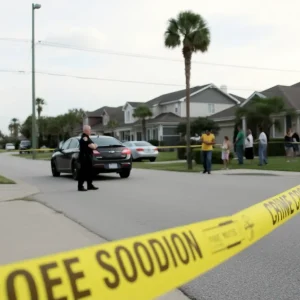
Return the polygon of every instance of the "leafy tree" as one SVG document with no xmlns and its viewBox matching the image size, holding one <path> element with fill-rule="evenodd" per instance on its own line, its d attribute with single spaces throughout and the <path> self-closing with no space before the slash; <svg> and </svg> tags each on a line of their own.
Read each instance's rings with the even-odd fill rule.
<svg viewBox="0 0 300 300">
<path fill-rule="evenodd" d="M 152 112 L 149 107 L 145 106 L 146 105 L 141 105 L 136 108 L 133 114 L 133 117 L 138 119 L 141 120 L 142 125 L 143 139 L 144 140 L 146 140 L 146 120 L 153 115 Z"/>
<path fill-rule="evenodd" d="M 50 147 L 58 145 L 59 142 L 66 139 L 74 134 L 74 130 L 77 126 L 82 124 L 83 117 L 85 114 L 82 109 L 70 109 L 66 114 L 62 114 L 55 117 L 40 116 L 39 121 L 40 130 L 43 132 L 43 137 L 40 137 L 40 144 L 46 142 L 47 146 Z M 22 125 L 20 131 L 22 135 L 31 140 L 32 128 L 32 117 L 28 116 L 24 123 Z"/>
<path fill-rule="evenodd" d="M 110 120 L 107 125 L 107 126 L 112 132 L 112 136 L 115 136 L 114 132 L 117 127 L 119 126 L 118 121 L 114 120 Z"/>
<path fill-rule="evenodd" d="M 283 99 L 278 97 L 264 98 L 255 97 L 248 103 L 244 106 L 237 109 L 236 114 L 236 122 L 239 123 L 243 116 L 247 121 L 248 127 L 254 127 L 256 128 L 251 128 L 253 132 L 256 132 L 257 127 L 262 127 L 269 136 L 270 130 L 273 125 L 280 130 L 280 123 L 277 121 L 274 122 L 272 116 L 277 114 L 284 113 L 291 116 L 295 115 L 295 109 L 286 108 L 285 103 Z"/>
<path fill-rule="evenodd" d="M 201 15 L 189 11 L 185 11 L 179 13 L 176 19 L 172 18 L 169 21 L 168 27 L 165 33 L 165 46 L 169 48 L 175 48 L 181 46 L 184 58 L 185 68 L 186 90 L 186 116 L 187 120 L 186 124 L 187 148 L 187 157 L 188 169 L 192 169 L 192 158 L 190 144 L 190 87 L 191 65 L 191 61 L 193 52 L 207 52 L 210 42 L 210 31 Z"/>
<path fill-rule="evenodd" d="M 197 134 L 200 136 L 206 129 L 211 129 L 215 135 L 217 135 L 220 129 L 218 124 L 209 118 L 200 117 L 191 122 L 191 135 L 193 136 Z M 186 124 L 187 123 L 183 122 L 179 124 L 177 128 L 177 132 L 183 135 L 186 135 Z"/>
</svg>

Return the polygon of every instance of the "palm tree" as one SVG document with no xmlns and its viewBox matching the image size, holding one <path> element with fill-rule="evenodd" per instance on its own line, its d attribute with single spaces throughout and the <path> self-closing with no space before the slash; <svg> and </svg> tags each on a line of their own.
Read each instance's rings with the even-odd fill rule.
<svg viewBox="0 0 300 300">
<path fill-rule="evenodd" d="M 118 121 L 116 120 L 110 120 L 107 125 L 107 126 L 112 132 L 112 136 L 115 136 L 114 132 L 115 130 L 119 125 Z"/>
<path fill-rule="evenodd" d="M 36 107 L 38 115 L 38 119 L 40 119 L 41 113 L 43 111 L 43 107 L 46 105 L 46 101 L 44 99 L 40 98 L 36 98 Z"/>
<path fill-rule="evenodd" d="M 8 127 L 8 128 L 10 131 L 11 136 L 14 136 L 15 140 L 18 136 L 20 128 L 20 124 L 18 119 L 17 118 L 13 118 L 10 123 Z"/>
<path fill-rule="evenodd" d="M 164 42 L 166 47 L 171 48 L 175 48 L 181 46 L 184 59 L 185 67 L 186 91 L 186 111 L 187 127 L 186 131 L 187 147 L 187 157 L 188 169 L 192 169 L 192 161 L 190 143 L 190 85 L 191 65 L 192 53 L 199 51 L 203 53 L 207 51 L 210 43 L 210 32 L 205 21 L 201 15 L 189 11 L 185 11 L 179 13 L 176 19 L 172 18 L 168 21 L 168 26 L 165 34 L 165 38 Z"/>
<path fill-rule="evenodd" d="M 141 120 L 142 125 L 143 139 L 144 140 L 146 140 L 146 119 L 153 116 L 152 112 L 149 107 L 145 106 L 146 105 L 141 105 L 136 108 L 133 114 L 133 117 L 138 119 Z"/>
</svg>

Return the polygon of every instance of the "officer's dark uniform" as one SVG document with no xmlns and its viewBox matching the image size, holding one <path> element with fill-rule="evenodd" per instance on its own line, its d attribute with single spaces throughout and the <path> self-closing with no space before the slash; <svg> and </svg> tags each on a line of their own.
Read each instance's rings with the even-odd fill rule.
<svg viewBox="0 0 300 300">
<path fill-rule="evenodd" d="M 92 141 L 87 134 L 83 133 L 79 142 L 79 150 L 80 148 L 79 157 L 79 163 L 80 165 L 78 177 L 78 190 L 81 191 L 86 191 L 83 186 L 84 182 L 87 181 L 87 189 L 93 189 L 91 190 L 97 189 L 99 188 L 94 187 L 92 183 L 93 176 L 92 163 L 93 155 L 93 151 L 88 145 L 92 144 L 93 142 Z"/>
</svg>

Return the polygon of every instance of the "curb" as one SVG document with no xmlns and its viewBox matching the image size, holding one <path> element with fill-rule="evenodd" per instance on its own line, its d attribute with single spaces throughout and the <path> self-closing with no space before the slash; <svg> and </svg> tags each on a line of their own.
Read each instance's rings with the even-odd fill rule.
<svg viewBox="0 0 300 300">
<path fill-rule="evenodd" d="M 0 187 L 0 202 L 10 201 L 13 200 L 20 199 L 35 195 L 36 194 L 40 192 L 38 188 L 34 186 L 28 184 L 24 182 L 19 180 L 15 180 L 12 178 L 16 183 L 14 184 L 1 184 Z"/>
</svg>

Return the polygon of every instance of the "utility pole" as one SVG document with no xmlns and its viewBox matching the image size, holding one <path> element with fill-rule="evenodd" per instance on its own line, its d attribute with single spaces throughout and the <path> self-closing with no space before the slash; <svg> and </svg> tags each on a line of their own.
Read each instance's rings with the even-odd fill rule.
<svg viewBox="0 0 300 300">
<path fill-rule="evenodd" d="M 38 4 L 34 4 L 33 2 L 32 7 L 32 150 L 33 148 L 32 155 L 32 159 L 36 159 L 37 136 L 37 132 L 36 113 L 36 108 L 35 89 L 35 9 L 40 9 L 42 5 Z"/>
</svg>

